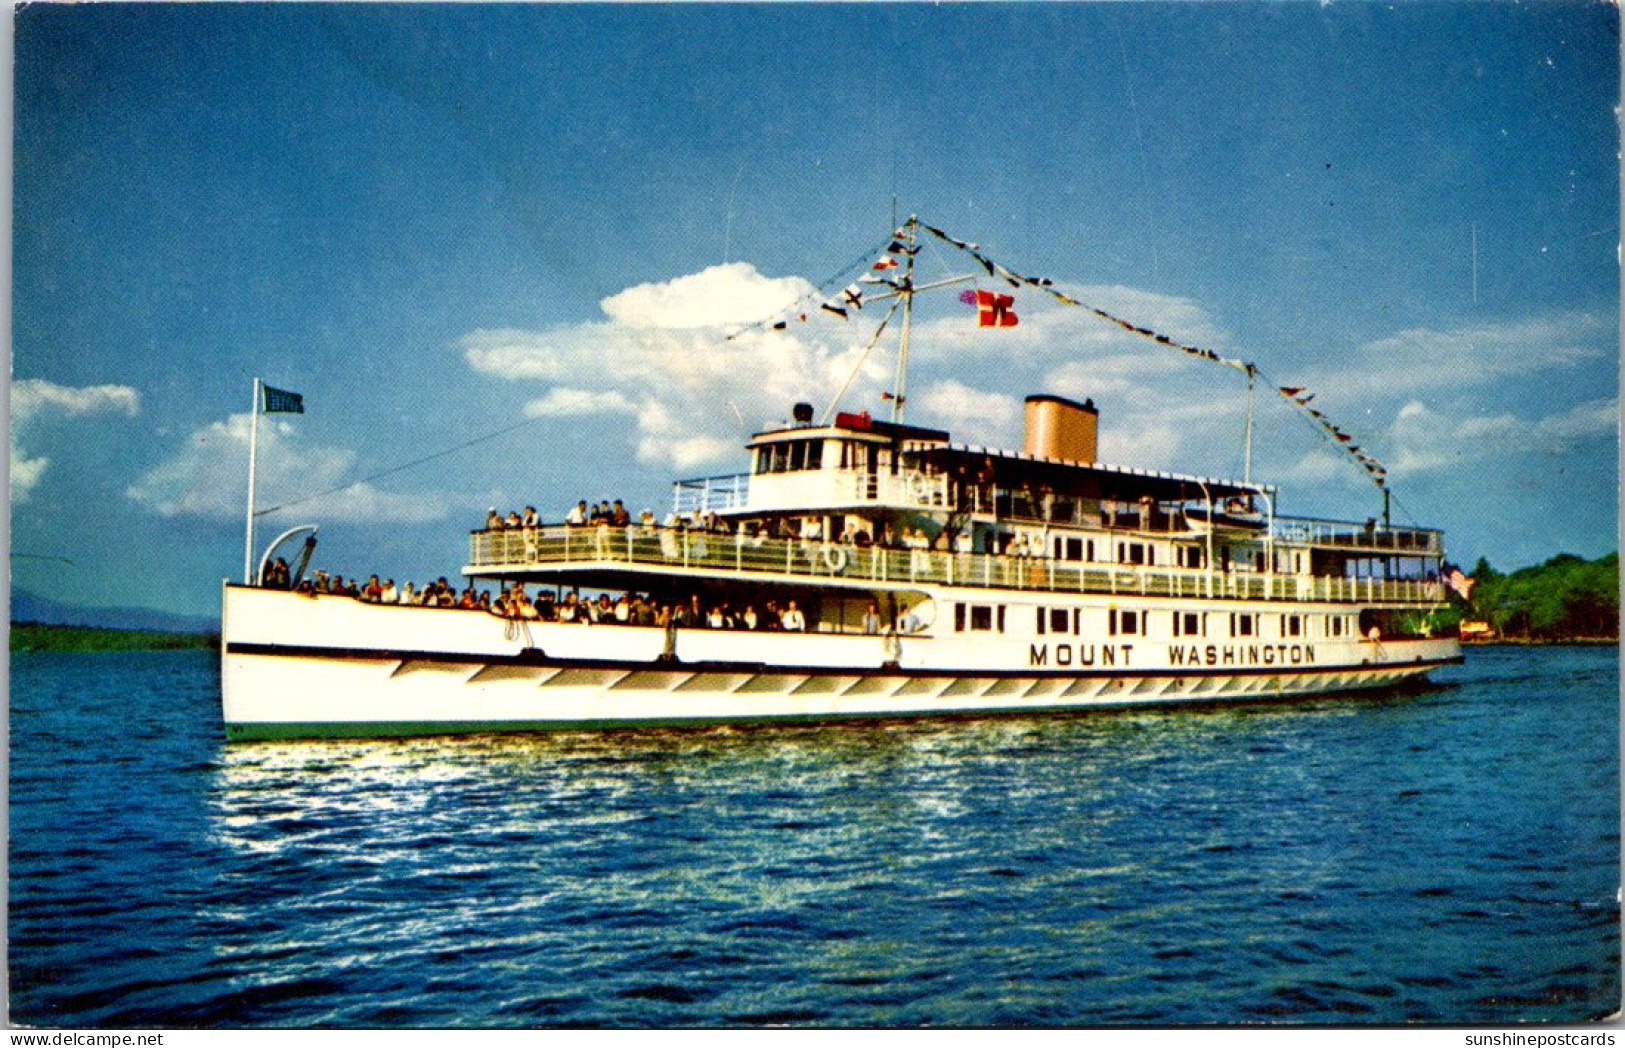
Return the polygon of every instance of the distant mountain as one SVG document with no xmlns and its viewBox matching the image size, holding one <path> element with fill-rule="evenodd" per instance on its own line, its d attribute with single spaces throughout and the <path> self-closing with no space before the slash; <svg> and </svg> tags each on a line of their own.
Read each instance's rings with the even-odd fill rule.
<svg viewBox="0 0 1625 1048">
<path fill-rule="evenodd" d="M 204 634 L 218 632 L 218 618 L 182 615 L 148 608 L 124 607 L 83 607 L 67 604 L 21 590 L 12 590 L 10 605 L 10 621 L 175 633 L 189 633 Z"/>
</svg>

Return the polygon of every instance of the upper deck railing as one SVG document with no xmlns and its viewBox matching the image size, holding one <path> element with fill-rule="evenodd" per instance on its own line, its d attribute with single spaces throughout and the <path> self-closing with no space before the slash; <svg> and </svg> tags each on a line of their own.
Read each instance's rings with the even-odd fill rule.
<svg viewBox="0 0 1625 1048">
<path fill-rule="evenodd" d="M 963 496 L 972 514 L 990 514 L 1016 525 L 1040 525 L 1135 532 L 1163 536 L 1199 533 L 1207 525 L 1199 518 L 1161 509 L 1143 515 L 1134 507 L 1119 507 L 1119 512 L 1086 510 L 1083 503 L 1065 498 L 1051 498 L 1045 506 L 1027 493 L 974 484 L 965 486 Z M 897 474 L 828 469 L 795 474 L 765 474 L 761 479 L 774 483 L 779 478 L 808 478 L 817 488 L 795 492 L 807 512 L 816 512 L 823 504 L 832 508 L 872 504 L 941 512 L 949 504 L 947 478 L 908 470 Z M 1278 515 L 1273 522 L 1273 542 L 1286 544 L 1393 555 L 1443 556 L 1442 532 L 1432 529 Z M 674 512 L 687 517 L 744 510 L 751 506 L 752 474 L 736 474 L 680 481 L 674 485 Z M 788 507 L 763 503 L 763 512 L 780 512 Z M 1255 531 L 1259 542 L 1267 537 L 1262 525 Z"/>
<path fill-rule="evenodd" d="M 518 574 L 558 566 L 586 569 L 622 567 L 725 573 L 744 579 L 773 577 L 862 584 L 985 587 L 1036 591 L 1261 600 L 1428 604 L 1443 600 L 1442 586 L 1434 581 L 1292 575 L 1159 566 L 1155 567 L 996 555 L 867 547 L 634 525 L 622 528 L 554 526 L 472 533 L 468 573 L 484 575 Z"/>
</svg>

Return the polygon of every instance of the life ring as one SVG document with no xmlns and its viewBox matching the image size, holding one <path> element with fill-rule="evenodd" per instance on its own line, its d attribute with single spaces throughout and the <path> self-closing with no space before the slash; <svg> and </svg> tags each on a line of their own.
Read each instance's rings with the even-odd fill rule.
<svg viewBox="0 0 1625 1048">
<path fill-rule="evenodd" d="M 833 574 L 838 574 L 844 570 L 848 562 L 847 552 L 845 548 L 834 544 L 826 543 L 822 550 L 822 556 L 825 567 Z"/>
<path fill-rule="evenodd" d="M 930 494 L 930 486 L 925 475 L 919 472 L 913 472 L 908 475 L 908 490 L 911 497 L 916 503 L 926 503 Z"/>
</svg>

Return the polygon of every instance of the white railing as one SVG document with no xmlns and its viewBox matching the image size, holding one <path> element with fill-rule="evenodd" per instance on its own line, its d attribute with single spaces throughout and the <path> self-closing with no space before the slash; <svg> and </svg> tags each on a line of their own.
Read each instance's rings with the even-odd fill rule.
<svg viewBox="0 0 1625 1048">
<path fill-rule="evenodd" d="M 841 507 L 868 503 L 931 510 L 948 509 L 948 477 L 914 471 L 892 472 L 849 469 L 822 469 L 760 474 L 744 474 L 677 481 L 674 485 L 673 508 L 679 516 L 753 508 L 772 511 L 803 506 L 812 512 L 821 507 Z M 752 485 L 756 485 L 757 505 L 751 506 Z"/>
<path fill-rule="evenodd" d="M 558 565 L 589 567 L 626 565 L 818 579 L 839 579 L 894 584 L 925 584 L 1041 591 L 1265 600 L 1400 604 L 1434 604 L 1444 599 L 1442 585 L 1431 581 L 1309 576 L 1109 564 L 936 551 L 869 548 L 635 525 L 625 528 L 552 526 L 541 528 L 473 532 L 468 570 L 481 575 L 499 575 Z"/>
<path fill-rule="evenodd" d="M 1277 517 L 1275 523 L 1275 541 L 1317 546 L 1395 552 L 1420 556 L 1438 556 L 1443 554 L 1442 533 L 1434 529 L 1385 526 L 1371 522 L 1364 525 L 1352 522 L 1292 517 Z"/>
<path fill-rule="evenodd" d="M 751 474 L 735 474 L 731 475 L 679 481 L 675 483 L 673 492 L 674 512 L 680 515 L 697 515 L 707 512 L 721 512 L 744 507 L 748 504 Z"/>
</svg>

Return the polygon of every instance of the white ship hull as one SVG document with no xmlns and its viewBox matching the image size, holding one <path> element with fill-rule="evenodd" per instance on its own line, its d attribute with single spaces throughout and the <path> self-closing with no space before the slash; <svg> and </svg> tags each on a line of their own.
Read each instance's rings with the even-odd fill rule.
<svg viewBox="0 0 1625 1048">
<path fill-rule="evenodd" d="M 903 637 L 684 629 L 672 636 L 653 627 L 509 622 L 482 612 L 370 605 L 350 600 L 230 586 L 225 589 L 222 644 L 223 715 L 229 739 L 400 735 L 853 718 L 982 715 L 1148 704 L 1264 700 L 1388 687 L 1422 678 L 1429 670 L 1460 658 L 1455 640 L 1198 643 L 1142 637 L 1127 643 L 1085 638 L 973 638 L 923 634 Z"/>
</svg>

